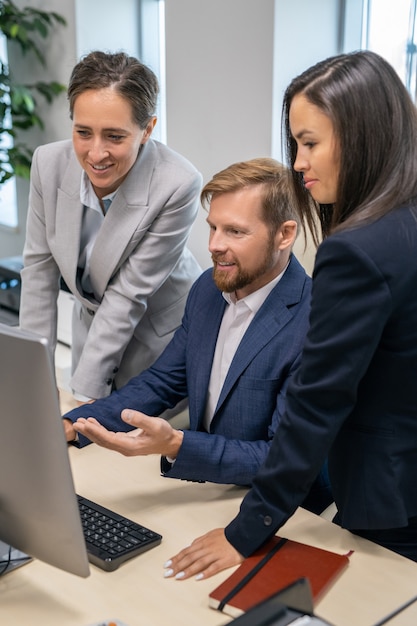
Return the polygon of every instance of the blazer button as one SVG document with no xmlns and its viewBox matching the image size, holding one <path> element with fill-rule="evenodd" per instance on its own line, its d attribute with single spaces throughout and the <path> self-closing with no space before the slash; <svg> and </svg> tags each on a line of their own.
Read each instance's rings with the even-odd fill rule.
<svg viewBox="0 0 417 626">
<path fill-rule="evenodd" d="M 271 526 L 272 522 L 272 517 L 268 515 L 267 514 L 264 518 L 264 525 L 268 527 L 269 526 Z"/>
<path fill-rule="evenodd" d="M 87 311 L 90 316 L 94 316 L 95 313 L 94 310 L 93 310 L 89 308 L 87 308 Z"/>
<path fill-rule="evenodd" d="M 113 379 L 109 378 L 105 381 L 107 385 L 111 385 L 113 383 Z"/>
<path fill-rule="evenodd" d="M 117 366 L 113 368 L 113 373 L 116 374 L 119 370 L 119 369 Z"/>
</svg>

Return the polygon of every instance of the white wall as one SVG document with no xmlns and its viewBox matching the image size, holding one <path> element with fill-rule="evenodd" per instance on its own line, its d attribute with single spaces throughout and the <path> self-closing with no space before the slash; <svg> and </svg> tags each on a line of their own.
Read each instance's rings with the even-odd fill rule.
<svg viewBox="0 0 417 626">
<path fill-rule="evenodd" d="M 123 47 L 135 56 L 139 55 L 138 4 L 135 0 L 117 0 L 117 11 L 114 10 L 114 0 L 75 0 L 75 6 L 77 29 L 77 47 L 78 57 L 86 54 L 93 50 L 100 49 L 114 51 L 120 50 L 120 41 L 123 40 Z M 100 15 L 112 15 L 112 28 L 100 28 Z M 132 20 L 132 14 L 136 16 Z M 119 36 L 123 33 L 122 38 Z"/>
<path fill-rule="evenodd" d="M 338 20 L 337 7 L 340 2 L 333 0 L 245 0 L 166 0 L 166 73 L 167 143 L 189 158 L 202 171 L 205 182 L 217 171 L 235 161 L 270 155 L 280 158 L 279 121 L 283 91 L 291 78 L 320 58 L 336 52 Z M 48 53 L 48 76 L 66 83 L 78 55 L 75 28 L 75 0 L 17 0 L 21 7 L 29 3 L 46 10 L 54 10 L 64 15 L 69 25 L 52 38 Z M 66 99 L 64 95 L 47 113 L 47 129 L 34 139 L 34 145 L 70 136 L 70 126 Z M 24 225 L 27 202 L 27 186 L 19 184 L 19 205 L 21 229 L 17 237 L 0 231 L 0 256 L 20 254 L 23 246 Z M 207 249 L 208 233 L 202 209 L 188 243 L 204 268 L 211 265 Z M 28 71 L 32 79 L 36 77 L 36 67 L 18 69 Z M 309 270 L 312 255 L 301 259 Z M 96 14 L 94 29 L 100 29 L 100 14 Z M 82 42 L 86 47 L 84 31 Z"/>
<path fill-rule="evenodd" d="M 316 61 L 336 53 L 338 44 L 338 2 L 334 0 L 261 0 L 166 0 L 167 139 L 169 145 L 188 157 L 201 171 L 206 182 L 217 171 L 235 161 L 261 156 L 272 156 L 282 160 L 280 127 L 282 99 L 285 88 L 293 77 Z M 204 267 L 212 266 L 207 246 L 208 231 L 205 221 L 205 212 L 201 209 L 191 235 L 189 246 Z M 299 237 L 294 250 L 308 271 L 312 270 L 315 249 L 309 245 L 305 254 L 303 238 Z"/>
<path fill-rule="evenodd" d="M 166 9 L 167 143 L 188 158 L 199 168 L 206 182 L 217 171 L 236 161 L 271 154 L 274 0 L 166 0 Z M 207 247 L 208 230 L 205 221 L 205 212 L 201 209 L 189 243 L 191 249 L 204 267 L 212 266 Z"/>
<path fill-rule="evenodd" d="M 333 0 L 294 0 L 290 3 L 283 0 L 275 0 L 274 37 L 274 73 L 273 100 L 272 155 L 279 160 L 283 159 L 281 140 L 281 113 L 283 96 L 286 88 L 294 77 L 318 61 L 337 53 L 342 33 L 339 33 L 339 8 L 340 2 Z M 299 236 L 294 247 L 294 252 L 309 274 L 313 269 L 315 254 L 315 249 L 309 237 L 306 245 L 303 234 Z"/>
<path fill-rule="evenodd" d="M 294 77 L 316 62 L 334 54 L 338 52 L 338 36 L 339 2 L 332 0 L 297 0 L 290 2 L 283 0 L 275 0 L 274 33 L 274 84 L 273 89 L 274 107 L 273 152 L 277 158 L 281 158 L 281 111 L 283 96 L 286 88 Z"/>
</svg>

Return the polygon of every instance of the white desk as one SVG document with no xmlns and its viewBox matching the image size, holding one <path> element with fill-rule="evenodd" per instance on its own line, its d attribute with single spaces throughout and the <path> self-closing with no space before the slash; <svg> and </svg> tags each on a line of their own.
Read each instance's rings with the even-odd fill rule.
<svg viewBox="0 0 417 626">
<path fill-rule="evenodd" d="M 237 512 L 244 490 L 239 488 L 186 482 L 160 477 L 158 457 L 150 457 L 129 459 L 92 445 L 80 450 L 69 448 L 76 489 L 79 493 L 140 522 L 163 535 L 161 545 L 124 564 L 116 572 L 107 573 L 91 565 L 90 578 L 83 579 L 60 571 L 38 561 L 34 561 L 0 578 L 0 624 L 31 626 L 86 626 L 93 623 L 118 618 L 130 626 L 221 626 L 231 620 L 208 607 L 208 593 L 230 574 L 231 569 L 205 581 L 163 579 L 163 563 L 197 536 L 215 527 L 224 526 Z M 325 520 L 300 509 L 279 533 L 290 538 L 344 553 L 351 549 L 355 550 L 348 567 L 316 607 L 316 612 L 338 626 L 370 626 L 417 593 L 417 564 L 396 555 L 356 537 Z M 417 605 L 391 622 L 388 626 L 403 626 L 417 623 Z"/>
</svg>

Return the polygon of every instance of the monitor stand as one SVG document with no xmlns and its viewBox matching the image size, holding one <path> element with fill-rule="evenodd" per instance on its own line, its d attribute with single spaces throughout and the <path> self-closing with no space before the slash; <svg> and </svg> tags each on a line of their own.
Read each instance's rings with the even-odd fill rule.
<svg viewBox="0 0 417 626">
<path fill-rule="evenodd" d="M 12 547 L 10 552 L 10 545 L 0 541 L 0 576 L 1 576 L 31 561 L 32 561 L 32 557 Z"/>
</svg>

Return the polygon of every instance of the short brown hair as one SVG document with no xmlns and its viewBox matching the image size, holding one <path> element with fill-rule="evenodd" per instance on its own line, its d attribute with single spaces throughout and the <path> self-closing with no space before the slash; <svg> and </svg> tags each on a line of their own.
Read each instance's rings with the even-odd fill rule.
<svg viewBox="0 0 417 626">
<path fill-rule="evenodd" d="M 143 64 L 137 59 L 122 52 L 114 53 L 107 53 L 100 51 L 93 51 L 81 59 L 72 72 L 67 93 L 70 107 L 70 117 L 73 117 L 74 104 L 77 97 L 88 90 L 95 90 L 114 87 L 118 94 L 130 103 L 132 110 L 133 121 L 137 123 L 141 129 L 145 129 L 150 120 L 155 113 L 159 91 L 159 86 L 157 78 L 150 68 Z"/>
<path fill-rule="evenodd" d="M 288 220 L 294 220 L 298 222 L 298 218 L 294 202 L 290 176 L 287 168 L 273 158 L 262 157 L 235 163 L 215 174 L 211 180 L 203 187 L 200 198 L 203 207 L 207 208 L 213 198 L 219 195 L 240 190 L 245 188 L 260 185 L 263 189 L 263 218 L 272 234 L 275 234 L 282 223 Z"/>
</svg>

